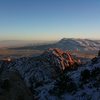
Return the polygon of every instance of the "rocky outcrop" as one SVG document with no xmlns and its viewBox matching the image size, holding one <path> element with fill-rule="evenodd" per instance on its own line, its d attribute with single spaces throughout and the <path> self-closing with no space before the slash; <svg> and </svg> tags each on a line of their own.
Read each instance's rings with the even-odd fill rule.
<svg viewBox="0 0 100 100">
<path fill-rule="evenodd" d="M 44 58 L 46 58 L 53 64 L 59 66 L 60 69 L 63 70 L 64 70 L 69 67 L 72 68 L 70 67 L 75 67 L 75 65 L 77 65 L 81 63 L 79 59 L 77 59 L 77 60 L 73 58 L 70 52 L 68 51 L 65 52 L 60 49 L 56 48 L 50 48 L 50 49 L 44 52 L 43 56 L 47 56 Z"/>
</svg>

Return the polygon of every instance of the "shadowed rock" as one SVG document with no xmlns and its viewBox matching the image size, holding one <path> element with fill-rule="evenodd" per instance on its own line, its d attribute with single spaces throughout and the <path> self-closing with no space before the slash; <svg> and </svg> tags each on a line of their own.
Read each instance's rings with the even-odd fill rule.
<svg viewBox="0 0 100 100">
<path fill-rule="evenodd" d="M 14 71 L 13 71 L 5 70 L 7 71 L 3 71 L 0 76 L 0 100 L 33 100 L 33 94 L 31 92 L 26 86 L 24 82 L 18 72 Z"/>
</svg>

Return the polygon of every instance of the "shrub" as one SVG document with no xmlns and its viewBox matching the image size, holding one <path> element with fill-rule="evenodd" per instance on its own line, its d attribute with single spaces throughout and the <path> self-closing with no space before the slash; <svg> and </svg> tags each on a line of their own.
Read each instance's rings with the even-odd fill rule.
<svg viewBox="0 0 100 100">
<path fill-rule="evenodd" d="M 91 75 L 89 70 L 87 69 L 85 69 L 85 70 L 81 72 L 81 80 L 85 82 L 87 82 L 90 78 Z"/>
<path fill-rule="evenodd" d="M 77 90 L 77 86 L 69 76 L 64 74 L 63 76 L 62 74 L 56 82 L 54 89 L 52 90 L 52 94 L 58 95 L 59 96 L 67 92 L 73 93 L 73 92 Z M 51 91 L 50 90 L 50 92 L 51 92 Z"/>
<path fill-rule="evenodd" d="M 92 65 L 93 64 L 97 63 L 97 57 L 94 58 L 90 61 L 92 61 Z"/>
<path fill-rule="evenodd" d="M 100 74 L 100 68 L 96 68 L 92 70 L 91 75 L 93 78 L 97 78 L 95 77 Z"/>
</svg>

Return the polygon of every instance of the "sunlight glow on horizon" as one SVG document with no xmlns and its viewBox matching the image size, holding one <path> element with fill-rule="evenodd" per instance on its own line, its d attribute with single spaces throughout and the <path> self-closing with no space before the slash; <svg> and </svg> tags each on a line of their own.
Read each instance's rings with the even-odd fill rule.
<svg viewBox="0 0 100 100">
<path fill-rule="evenodd" d="M 74 38 L 78 39 L 76 38 L 85 39 L 95 39 L 99 40 L 100 39 L 100 35 L 97 34 L 99 33 L 91 33 L 91 36 L 88 37 L 88 34 L 85 35 L 81 33 L 82 34 L 72 33 L 57 33 L 53 35 L 52 33 L 51 35 L 46 33 L 44 35 L 42 32 L 42 36 L 34 35 L 35 34 L 31 35 L 33 34 L 27 35 L 22 35 L 24 34 L 19 35 L 19 34 L 16 35 L 12 34 L 7 37 L 5 36 L 0 39 L 1 40 L 26 40 L 27 41 L 36 40 L 40 41 L 38 40 L 43 41 L 43 40 L 48 41 L 53 41 L 51 40 L 55 41 L 53 40 L 59 40 L 63 38 Z M 56 35 L 57 34 L 59 35 Z"/>
</svg>

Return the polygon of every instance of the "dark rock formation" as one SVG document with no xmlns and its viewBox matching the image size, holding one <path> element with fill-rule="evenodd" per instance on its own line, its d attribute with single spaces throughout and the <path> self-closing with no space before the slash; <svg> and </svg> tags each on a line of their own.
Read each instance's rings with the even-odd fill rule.
<svg viewBox="0 0 100 100">
<path fill-rule="evenodd" d="M 33 95 L 29 89 L 27 87 L 25 83 L 22 79 L 18 72 L 14 71 L 15 70 L 11 71 L 10 71 L 6 69 L 7 70 L 3 70 L 0 74 L 0 100 L 33 100 Z"/>
<path fill-rule="evenodd" d="M 98 55 L 100 58 L 100 51 L 99 49 Z"/>
</svg>

